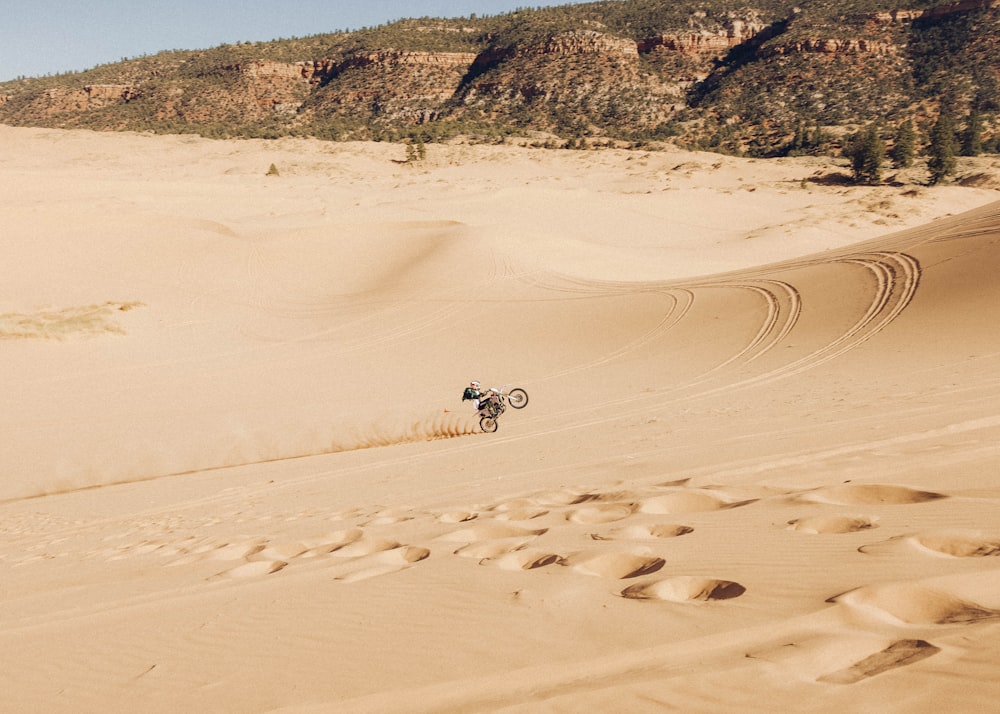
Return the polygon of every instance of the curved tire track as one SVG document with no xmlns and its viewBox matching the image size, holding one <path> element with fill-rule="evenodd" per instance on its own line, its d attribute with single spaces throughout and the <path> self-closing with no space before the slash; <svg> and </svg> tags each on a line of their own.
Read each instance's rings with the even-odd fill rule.
<svg viewBox="0 0 1000 714">
<path fill-rule="evenodd" d="M 759 295 L 767 302 L 767 313 L 757 332 L 744 348 L 718 365 L 695 378 L 664 392 L 649 393 L 602 402 L 585 410 L 591 412 L 613 406 L 638 405 L 633 409 L 617 413 L 614 419 L 667 408 L 679 402 L 743 388 L 752 388 L 804 372 L 836 359 L 878 335 L 902 314 L 911 303 L 919 287 L 921 272 L 919 261 L 909 254 L 893 252 L 873 252 L 847 256 L 831 261 L 813 261 L 800 266 L 837 264 L 861 268 L 868 271 L 873 280 L 871 299 L 861 316 L 847 329 L 816 350 L 796 360 L 754 376 L 701 390 L 680 392 L 706 383 L 729 366 L 750 363 L 768 352 L 791 334 L 801 315 L 803 307 L 800 293 L 794 285 L 780 280 L 765 280 L 741 283 L 723 282 L 691 286 L 685 289 L 694 297 L 698 289 L 711 288 L 743 288 Z M 611 419 L 606 417 L 587 418 L 578 408 L 559 414 L 548 413 L 548 417 L 563 418 L 573 413 L 580 417 L 544 433 L 600 424 Z M 682 317 L 696 304 L 696 296 L 685 308 Z M 594 366 L 609 360 L 597 360 Z M 671 390 L 677 395 L 672 398 L 668 395 Z"/>
</svg>

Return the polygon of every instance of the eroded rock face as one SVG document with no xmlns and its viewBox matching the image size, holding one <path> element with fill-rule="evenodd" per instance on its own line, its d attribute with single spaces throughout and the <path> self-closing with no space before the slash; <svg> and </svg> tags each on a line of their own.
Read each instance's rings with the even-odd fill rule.
<svg viewBox="0 0 1000 714">
<path fill-rule="evenodd" d="M 740 45 L 758 35 L 766 27 L 763 23 L 731 20 L 723 30 L 715 31 L 704 30 L 677 34 L 665 34 L 645 39 L 639 43 L 639 52 L 644 53 L 659 51 L 672 51 L 696 53 L 723 54 L 733 47 Z"/>
<path fill-rule="evenodd" d="M 405 111 L 395 103 L 443 101 L 453 94 L 465 73 L 476 59 L 476 53 L 405 51 L 388 48 L 355 54 L 340 61 L 328 59 L 290 63 L 263 61 L 248 62 L 224 67 L 223 71 L 238 75 L 258 106 L 282 113 L 294 115 L 314 92 L 312 105 L 341 112 L 365 114 L 379 112 L 397 115 Z M 429 115 L 424 109 L 414 115 L 418 121 L 426 121 Z"/>
<path fill-rule="evenodd" d="M 477 58 L 476 53 L 407 51 L 387 48 L 354 54 L 337 62 L 327 60 L 317 63 L 311 81 L 316 87 L 302 108 L 311 117 L 339 117 L 352 121 L 361 120 L 386 124 L 422 124 L 440 117 L 444 103 L 455 95 Z"/>
<path fill-rule="evenodd" d="M 799 53 L 857 54 L 863 54 L 867 53 L 883 55 L 892 54 L 897 51 L 897 47 L 893 44 L 877 40 L 852 38 L 848 39 L 810 39 L 781 44 L 766 48 L 759 53 L 761 57 L 769 57 L 777 55 Z"/>
<path fill-rule="evenodd" d="M 137 96 L 137 92 L 136 88 L 128 85 L 110 84 L 97 84 L 85 86 L 83 89 L 87 96 L 89 104 L 98 104 L 122 101 L 129 101 Z"/>
<path fill-rule="evenodd" d="M 205 55 L 179 57 L 172 65 L 162 59 L 151 70 L 141 67 L 99 75 L 121 83 L 92 83 L 81 86 L 51 83 L 5 85 L 0 96 L 0 119 L 11 123 L 124 129 L 165 122 L 213 128 L 267 126 L 269 132 L 320 130 L 318 135 L 339 136 L 372 129 L 396 131 L 438 119 L 553 131 L 577 131 L 670 129 L 677 109 L 711 107 L 727 116 L 745 115 L 750 105 L 770 123 L 795 120 L 791 106 L 801 106 L 797 83 L 805 73 L 822 86 L 827 72 L 849 73 L 853 79 L 894 85 L 879 112 L 897 109 L 908 100 L 906 87 L 896 80 L 908 71 L 908 23 L 1000 6 L 1000 0 L 959 0 L 926 10 L 896 9 L 853 15 L 847 24 L 801 9 L 785 17 L 751 6 L 724 13 L 692 12 L 684 21 L 644 38 L 621 37 L 596 20 L 582 18 L 577 28 L 548 35 L 543 27 L 514 27 L 489 34 L 480 26 L 442 28 L 468 34 L 468 43 L 441 46 L 469 48 L 474 51 L 421 51 L 351 44 L 329 45 L 332 56 L 291 61 L 256 59 L 211 63 Z M 842 77 L 806 98 L 818 115 L 825 111 L 834 123 L 855 115 Z M 775 79 L 766 95 L 737 101 L 752 92 L 731 76 L 747 64 L 757 82 L 766 77 L 773 58 L 774 66 L 796 64 L 796 73 Z M 997 13 L 991 9 L 978 36 L 981 56 L 990 56 Z M 441 29 L 419 24 L 406 29 L 415 33 Z M 135 102 L 128 112 L 115 112 L 116 106 Z"/>
<path fill-rule="evenodd" d="M 876 12 L 869 16 L 872 21 L 885 24 L 897 22 L 902 22 L 911 21 L 920 18 L 924 13 L 924 11 L 918 10 L 912 10 L 898 9 L 896 10 Z"/>
<path fill-rule="evenodd" d="M 607 54 L 638 58 L 639 51 L 637 43 L 631 40 L 613 37 L 591 30 L 585 30 L 562 33 L 551 38 L 539 51 L 546 54 Z"/>
<path fill-rule="evenodd" d="M 927 19 L 937 19 L 955 13 L 967 12 L 1000 7 L 1000 0 L 957 0 L 957 1 L 937 6 L 926 10 L 921 13 L 920 17 Z"/>
<path fill-rule="evenodd" d="M 362 67 L 371 65 L 398 66 L 457 67 L 468 68 L 478 55 L 474 53 L 448 52 L 429 52 L 403 51 L 392 49 L 385 49 L 356 55 L 345 61 L 334 65 L 328 70 L 328 74 L 335 74 L 340 71 L 353 67 Z"/>
<path fill-rule="evenodd" d="M 289 63 L 282 63 L 262 60 L 226 66 L 225 70 L 255 79 L 264 78 L 282 79 L 295 81 L 312 79 L 316 69 L 316 63 L 311 62 Z"/>
<path fill-rule="evenodd" d="M 1000 7 L 1000 0 L 960 0 L 944 4 L 926 10 L 904 9 L 898 9 L 875 12 L 868 16 L 871 21 L 884 24 L 902 22 L 907 22 L 919 19 L 939 19 L 955 13 L 967 12 Z"/>
<path fill-rule="evenodd" d="M 85 111 L 118 103 L 124 103 L 132 100 L 139 96 L 138 88 L 129 85 L 107 84 L 94 84 L 75 89 L 54 88 L 43 90 L 34 100 L 31 105 L 45 113 L 54 114 L 64 112 Z M 1 107 L 9 97 L 4 97 L 0 102 Z"/>
</svg>

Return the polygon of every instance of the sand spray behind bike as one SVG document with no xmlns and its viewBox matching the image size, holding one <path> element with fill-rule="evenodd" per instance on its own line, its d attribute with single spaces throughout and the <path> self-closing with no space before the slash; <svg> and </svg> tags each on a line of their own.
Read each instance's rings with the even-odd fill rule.
<svg viewBox="0 0 1000 714">
<path fill-rule="evenodd" d="M 368 424 L 350 427 L 346 435 L 335 437 L 328 452 L 330 453 L 460 437 L 480 433 L 478 426 L 468 415 L 449 412 L 443 412 L 412 420 L 408 420 L 399 415 L 385 416 L 374 420 Z"/>
<path fill-rule="evenodd" d="M 78 448 L 69 448 L 32 470 L 32 477 L 0 489 L 0 502 L 180 476 L 195 476 L 200 473 L 368 449 L 463 437 L 481 433 L 477 421 L 465 412 L 427 410 L 364 415 L 341 415 L 307 421 L 305 416 L 273 413 L 264 418 L 249 419 L 244 415 L 233 415 L 224 422 L 191 420 L 190 428 L 170 437 L 121 431 L 112 448 L 98 449 L 85 439 Z"/>
<path fill-rule="evenodd" d="M 334 418 L 329 423 L 311 424 L 300 429 L 276 429 L 271 433 L 244 434 L 237 437 L 242 444 L 230 453 L 237 458 L 235 463 L 226 463 L 226 467 L 255 463 L 293 459 L 469 436 L 481 433 L 477 421 L 466 414 L 445 411 L 420 414 L 393 412 L 370 415 L 356 415 L 356 419 L 341 421 Z"/>
</svg>

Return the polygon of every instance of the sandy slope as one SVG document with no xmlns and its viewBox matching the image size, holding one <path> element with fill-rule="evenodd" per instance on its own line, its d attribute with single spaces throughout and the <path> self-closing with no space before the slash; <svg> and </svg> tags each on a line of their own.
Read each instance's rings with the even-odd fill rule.
<svg viewBox="0 0 1000 714">
<path fill-rule="evenodd" d="M 1000 210 L 988 158 L 966 168 L 980 186 L 852 188 L 821 179 L 844 169 L 807 159 L 767 162 L 682 153 L 552 152 L 493 147 L 431 147 L 427 162 L 404 166 L 400 146 L 240 142 L 0 128 L 0 202 L 4 275 L 0 306 L 4 446 L 0 454 L 0 709 L 21 712 L 631 711 L 988 712 L 1000 696 L 1000 481 L 1000 332 L 997 328 Z M 469 378 L 520 384 L 532 395 L 526 410 L 503 415 L 497 434 L 483 435 L 458 395 Z"/>
</svg>

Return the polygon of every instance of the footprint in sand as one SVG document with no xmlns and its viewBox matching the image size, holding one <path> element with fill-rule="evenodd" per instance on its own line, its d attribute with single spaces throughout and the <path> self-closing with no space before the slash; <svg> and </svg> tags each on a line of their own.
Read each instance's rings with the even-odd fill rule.
<svg viewBox="0 0 1000 714">
<path fill-rule="evenodd" d="M 565 507 L 582 506 L 579 508 L 569 508 L 565 513 L 565 519 L 575 523 L 592 524 L 611 522 L 629 517 L 638 509 L 637 494 L 626 491 L 600 492 L 564 490 L 553 492 L 546 492 L 530 498 L 518 498 L 495 506 L 497 520 L 518 521 L 532 520 L 549 514 L 552 508 L 561 509 Z"/>
<path fill-rule="evenodd" d="M 334 579 L 351 582 L 403 569 L 430 556 L 430 549 L 415 546 L 403 545 L 393 540 L 367 538 L 361 528 L 350 528 L 307 541 L 271 541 L 260 539 L 239 543 L 226 544 L 205 550 L 196 557 L 200 560 L 243 560 L 243 563 L 211 576 L 209 580 L 262 577 L 279 572 L 300 559 L 327 558 L 331 563 L 330 570 Z"/>
<path fill-rule="evenodd" d="M 616 503 L 633 501 L 637 499 L 637 495 L 633 492 L 625 491 L 599 492 L 587 492 L 579 494 L 569 505 L 578 505 L 588 503 Z"/>
<path fill-rule="evenodd" d="M 550 512 L 547 508 L 531 507 L 514 508 L 499 512 L 496 516 L 496 520 L 515 521 L 526 521 L 535 519 L 546 515 Z"/>
<path fill-rule="evenodd" d="M 304 539 L 301 543 L 304 550 L 298 557 L 303 558 L 313 558 L 331 554 L 344 547 L 359 540 L 364 537 L 364 531 L 359 528 L 349 528 L 343 530 L 335 531 L 316 537 Z"/>
<path fill-rule="evenodd" d="M 277 542 L 270 542 L 261 549 L 255 556 L 256 559 L 290 561 L 307 553 L 309 549 L 305 544 L 295 541 L 281 541 Z"/>
<path fill-rule="evenodd" d="M 517 498 L 491 506 L 488 510 L 494 512 L 496 520 L 515 521 L 532 520 L 548 514 L 550 505 L 542 504 L 540 500 L 535 498 Z M 566 494 L 565 499 L 572 500 L 570 496 Z"/>
<path fill-rule="evenodd" d="M 257 539 L 250 541 L 224 544 L 195 556 L 195 560 L 221 560 L 225 561 L 244 560 L 241 564 L 218 573 L 207 580 L 213 581 L 223 578 L 251 578 L 269 575 L 283 570 L 294 560 L 301 557 L 309 557 L 313 554 L 307 544 L 295 541 L 286 541 L 270 542 L 265 539 Z M 175 561 L 172 565 L 193 562 L 190 558 L 180 561 Z"/>
<path fill-rule="evenodd" d="M 465 511 L 450 511 L 452 512 L 443 513 L 438 516 L 437 520 L 442 523 L 453 524 L 466 522 L 474 520 L 478 517 L 479 514 L 475 512 Z"/>
<path fill-rule="evenodd" d="M 816 678 L 818 682 L 841 684 L 853 684 L 885 672 L 923 660 L 941 651 L 940 648 L 920 639 L 896 640 L 884 649 L 866 657 L 848 667 Z"/>
<path fill-rule="evenodd" d="M 503 558 L 512 553 L 524 550 L 529 543 L 548 531 L 548 528 L 526 529 L 506 522 L 490 521 L 483 521 L 472 527 L 444 534 L 437 539 L 446 542 L 465 544 L 453 551 L 456 556 L 478 560 L 481 564 Z M 523 557 L 518 556 L 503 562 L 510 563 Z"/>
<path fill-rule="evenodd" d="M 939 534 L 921 534 L 912 536 L 914 542 L 925 549 L 945 555 L 959 558 L 1000 556 L 1000 536 L 988 536 L 979 534 L 953 533 L 943 533 Z"/>
<path fill-rule="evenodd" d="M 487 541 L 510 538 L 536 537 L 547 532 L 547 528 L 530 529 L 503 522 L 491 521 L 483 521 L 473 527 L 462 529 L 441 535 L 438 540 L 468 544 Z"/>
<path fill-rule="evenodd" d="M 795 497 L 799 501 L 851 506 L 866 505 L 911 505 L 946 498 L 946 495 L 934 492 L 917 490 L 899 486 L 871 484 L 872 485 L 846 485 L 819 489 L 803 493 Z"/>
<path fill-rule="evenodd" d="M 509 570 L 532 570 L 554 564 L 563 564 L 564 559 L 559 555 L 534 549 L 524 549 L 508 553 L 496 559 L 495 564 L 502 569 Z M 486 565 L 487 560 L 480 563 Z"/>
<path fill-rule="evenodd" d="M 364 531 L 359 528 L 350 528 L 329 533 L 323 538 L 323 542 L 315 546 L 314 549 L 318 554 L 327 553 L 332 553 L 360 540 L 364 537 Z"/>
<path fill-rule="evenodd" d="M 378 539 L 362 538 L 351 542 L 333 551 L 329 555 L 333 558 L 338 558 L 353 559 L 399 548 L 401 544 L 395 540 L 385 539 Z"/>
<path fill-rule="evenodd" d="M 204 561 L 227 561 L 248 560 L 263 550 L 267 540 L 258 538 L 238 541 L 218 543 L 195 542 L 186 544 L 178 550 L 179 556 L 166 564 L 171 567 L 187 565 Z"/>
<path fill-rule="evenodd" d="M 746 589 L 740 584 L 732 581 L 690 576 L 675 576 L 648 583 L 634 585 L 624 589 L 621 593 L 623 598 L 641 600 L 654 600 L 674 602 L 685 602 L 733 599 L 744 594 Z"/>
<path fill-rule="evenodd" d="M 402 545 L 391 549 L 378 551 L 361 557 L 349 559 L 344 563 L 333 566 L 332 571 L 333 579 L 345 582 L 354 582 L 404 570 L 416 563 L 426 559 L 430 556 L 431 551 L 423 547 Z"/>
<path fill-rule="evenodd" d="M 288 563 L 284 561 L 276 560 L 260 560 L 248 562 L 222 572 L 207 579 L 210 581 L 229 578 L 255 578 L 272 574 L 278 572 L 286 567 Z"/>
<path fill-rule="evenodd" d="M 632 516 L 639 506 L 634 503 L 613 503 L 593 506 L 572 510 L 566 514 L 566 519 L 574 523 L 594 525 L 608 523 L 622 520 Z"/>
<path fill-rule="evenodd" d="M 361 525 L 366 526 L 370 526 L 393 525 L 415 519 L 415 515 L 410 509 L 402 508 L 394 508 L 380 511 L 372 515 L 369 520 Z"/>
<path fill-rule="evenodd" d="M 606 535 L 595 533 L 589 535 L 594 540 L 650 540 L 679 537 L 693 532 L 694 528 L 685 525 L 669 524 L 646 524 L 642 525 L 632 525 L 620 527 L 611 531 Z"/>
<path fill-rule="evenodd" d="M 521 499 L 520 502 L 527 506 L 545 508 L 564 506 L 577 505 L 589 499 L 595 498 L 594 494 L 582 494 L 576 491 L 562 490 L 560 491 L 545 492 L 535 496 L 530 499 Z"/>
<path fill-rule="evenodd" d="M 659 571 L 665 565 L 665 560 L 660 557 L 627 553 L 606 553 L 601 555 L 585 554 L 578 554 L 565 559 L 564 564 L 571 567 L 575 572 L 611 579 L 628 579 L 643 576 Z"/>
<path fill-rule="evenodd" d="M 786 667 L 799 679 L 812 679 L 817 682 L 836 684 L 853 684 L 889 671 L 918 662 L 939 652 L 940 648 L 922 639 L 895 639 L 889 636 L 852 630 L 834 635 L 820 634 L 805 635 L 791 641 L 783 639 L 747 653 L 748 659 L 765 661 L 775 665 Z"/>
<path fill-rule="evenodd" d="M 705 490 L 679 490 L 661 496 L 657 496 L 643 500 L 640 505 L 639 510 L 644 513 L 655 514 L 676 514 L 705 512 L 735 508 L 754 503 L 757 499 L 741 500 L 728 500 L 724 496 L 714 492 Z"/>
<path fill-rule="evenodd" d="M 942 579 L 920 583 L 887 583 L 863 587 L 829 599 L 828 601 L 892 622 L 916 625 L 939 625 L 968 624 L 1000 618 L 1000 602 L 995 589 L 1000 576 L 987 574 L 993 581 L 985 583 L 986 595 L 997 602 L 985 604 L 975 591 L 983 589 L 983 582 L 972 588 L 961 587 L 961 580 L 953 580 L 957 587 Z"/>
<path fill-rule="evenodd" d="M 453 554 L 461 557 L 475 559 L 482 563 L 503 557 L 510 553 L 524 549 L 536 536 L 523 537 L 503 538 L 472 543 L 456 549 Z"/>
<path fill-rule="evenodd" d="M 167 562 L 167 566 L 181 566 L 206 561 L 246 561 L 251 564 L 262 562 L 282 562 L 286 565 L 296 559 L 320 557 L 338 551 L 363 538 L 364 532 L 358 528 L 351 528 L 300 541 L 273 541 L 265 537 L 257 537 L 228 542 L 204 541 L 188 538 L 169 547 L 158 548 L 158 552 L 176 557 Z M 264 566 L 254 565 L 240 572 L 248 574 L 262 570 Z"/>
<path fill-rule="evenodd" d="M 811 534 L 846 534 L 876 528 L 876 523 L 870 518 L 862 516 L 819 516 L 808 518 L 796 519 L 788 521 L 788 529 Z"/>
<path fill-rule="evenodd" d="M 875 554 L 906 549 L 916 549 L 932 555 L 961 558 L 1000 556 L 1000 536 L 984 534 L 979 532 L 955 531 L 946 531 L 898 536 L 888 540 L 863 546 L 857 550 L 862 553 Z"/>
</svg>

